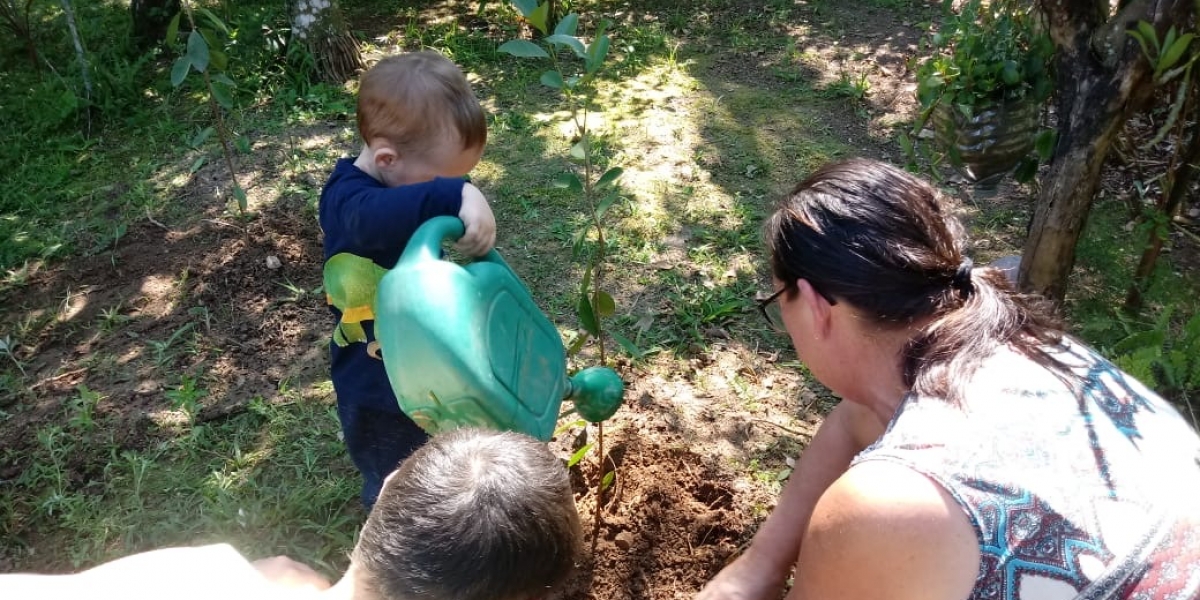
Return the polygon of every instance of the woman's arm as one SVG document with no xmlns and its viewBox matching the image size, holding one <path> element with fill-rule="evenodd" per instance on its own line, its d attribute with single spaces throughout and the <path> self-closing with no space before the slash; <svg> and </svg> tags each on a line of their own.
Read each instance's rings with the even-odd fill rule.
<svg viewBox="0 0 1200 600">
<path fill-rule="evenodd" d="M 700 592 L 697 600 L 772 600 L 779 597 L 788 576 L 800 553 L 801 541 L 817 501 L 830 485 L 844 473 L 853 457 L 880 436 L 886 425 L 863 406 L 850 402 L 841 402 L 826 418 L 811 442 L 802 453 L 772 513 L 759 529 L 746 552 L 725 568 Z"/>
</svg>

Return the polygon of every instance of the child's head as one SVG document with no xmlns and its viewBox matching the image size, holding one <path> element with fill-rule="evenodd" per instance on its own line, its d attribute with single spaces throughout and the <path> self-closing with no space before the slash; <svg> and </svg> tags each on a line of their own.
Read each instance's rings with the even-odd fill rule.
<svg viewBox="0 0 1200 600">
<path fill-rule="evenodd" d="M 357 116 L 359 130 L 364 142 L 373 150 L 394 153 L 397 162 L 420 160 L 422 164 L 395 165 L 396 173 L 384 173 L 388 185 L 414 183 L 437 176 L 462 176 L 478 162 L 487 138 L 485 115 L 461 70 L 449 60 L 436 52 L 424 51 L 392 56 L 382 59 L 361 76 L 358 93 Z M 384 170 L 394 168 L 389 161 Z"/>
<path fill-rule="evenodd" d="M 376 600 L 531 600 L 542 597 L 563 581 L 573 568 L 581 537 L 579 521 L 565 468 L 543 443 L 522 434 L 469 428 L 438 434 L 411 456 L 387 481 L 362 531 L 352 559 L 357 571 L 355 597 Z"/>
</svg>

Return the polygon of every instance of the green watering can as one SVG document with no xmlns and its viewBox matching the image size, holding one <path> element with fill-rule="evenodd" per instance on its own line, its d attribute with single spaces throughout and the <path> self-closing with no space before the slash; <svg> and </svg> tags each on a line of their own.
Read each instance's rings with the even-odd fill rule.
<svg viewBox="0 0 1200 600">
<path fill-rule="evenodd" d="M 459 218 L 442 216 L 429 220 L 416 231 L 396 265 L 379 283 L 375 309 L 375 332 L 389 379 L 402 410 L 429 434 L 466 425 L 518 431 L 545 441 L 552 437 L 563 399 L 571 399 L 581 417 L 593 422 L 604 421 L 619 408 L 625 387 L 614 370 L 598 367 L 586 369 L 569 378 L 566 373 L 566 354 L 558 331 L 536 305 L 526 287 L 496 251 L 463 265 L 441 259 L 443 242 L 457 240 L 465 231 Z"/>
</svg>

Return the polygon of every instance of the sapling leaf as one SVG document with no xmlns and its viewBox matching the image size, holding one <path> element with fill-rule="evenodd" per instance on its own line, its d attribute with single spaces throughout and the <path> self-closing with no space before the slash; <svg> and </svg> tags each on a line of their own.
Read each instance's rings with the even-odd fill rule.
<svg viewBox="0 0 1200 600">
<path fill-rule="evenodd" d="M 593 442 L 583 446 L 570 457 L 567 462 L 567 468 L 573 467 L 580 462 L 587 453 L 593 447 L 595 443 Z"/>
<path fill-rule="evenodd" d="M 573 234 L 572 253 L 572 260 L 578 259 L 582 255 L 589 229 L 589 227 L 582 227 Z"/>
<path fill-rule="evenodd" d="M 240 185 L 235 182 L 234 185 L 233 194 L 238 204 L 240 211 L 245 212 L 248 206 L 248 198 L 246 193 Z"/>
<path fill-rule="evenodd" d="M 632 358 L 639 361 L 643 359 L 645 354 L 636 344 L 616 331 L 611 330 L 607 332 Z"/>
<path fill-rule="evenodd" d="M 547 23 L 549 16 L 549 1 L 541 3 L 532 11 L 526 16 L 527 20 L 540 32 L 545 35 L 548 32 Z"/>
<path fill-rule="evenodd" d="M 577 37 L 560 34 L 553 34 L 545 38 L 546 42 L 556 45 L 568 47 L 581 59 L 587 59 L 588 57 L 586 50 L 582 42 Z"/>
<path fill-rule="evenodd" d="M 612 484 L 615 478 L 616 472 L 614 471 L 608 471 L 602 479 L 601 483 L 600 490 L 603 491 L 609 488 Z"/>
<path fill-rule="evenodd" d="M 1146 39 L 1139 30 L 1132 29 L 1127 31 L 1127 33 L 1138 42 L 1142 50 L 1143 54 L 1149 61 L 1153 61 L 1154 57 L 1151 53 Z"/>
<path fill-rule="evenodd" d="M 595 291 L 595 312 L 600 318 L 612 316 L 615 312 L 615 302 L 611 295 L 602 290 Z"/>
<path fill-rule="evenodd" d="M 620 167 L 613 167 L 606 171 L 599 179 L 596 183 L 596 188 L 602 188 L 613 183 L 615 181 L 623 174 L 623 169 Z"/>
<path fill-rule="evenodd" d="M 201 147 L 216 130 L 212 127 L 207 127 L 197 132 L 198 133 L 189 140 L 189 146 L 194 149 L 197 149 Z"/>
<path fill-rule="evenodd" d="M 220 30 L 224 35 L 228 36 L 230 32 L 228 28 L 221 19 L 210 10 L 203 7 L 196 7 L 197 12 L 198 12 L 205 16 L 211 25 Z"/>
<path fill-rule="evenodd" d="M 213 81 L 221 83 L 231 88 L 236 88 L 237 86 L 233 80 L 223 73 L 218 73 L 212 76 Z"/>
<path fill-rule="evenodd" d="M 579 15 L 575 13 L 570 13 L 564 17 L 555 27 L 554 34 L 558 34 L 570 36 L 575 36 L 579 20 Z"/>
<path fill-rule="evenodd" d="M 1168 30 L 1159 48 L 1160 52 L 1160 63 L 1161 59 L 1175 42 L 1177 37 L 1177 32 L 1175 27 L 1171 26 Z"/>
<path fill-rule="evenodd" d="M 579 140 L 576 144 L 574 144 L 570 150 L 570 156 L 577 160 L 585 160 L 587 155 L 587 146 L 588 146 L 586 137 Z"/>
<path fill-rule="evenodd" d="M 594 336 L 599 335 L 599 328 L 597 320 L 590 301 L 587 295 L 581 293 L 578 300 L 577 307 L 577 313 L 582 325 L 587 332 Z"/>
<path fill-rule="evenodd" d="M 593 266 L 588 264 L 584 271 L 580 286 L 580 294 L 586 299 L 591 286 L 591 282 L 593 274 Z M 586 233 L 590 227 L 584 227 L 580 228 L 580 231 Z"/>
<path fill-rule="evenodd" d="M 583 419 L 577 419 L 577 420 L 565 423 L 557 427 L 554 431 L 552 435 L 556 437 L 576 427 L 586 427 L 588 423 Z M 561 419 L 571 415 L 577 413 L 577 409 L 572 406 L 561 413 L 559 418 Z"/>
<path fill-rule="evenodd" d="M 1156 72 L 1161 73 L 1175 65 L 1183 55 L 1190 45 L 1194 38 L 1194 34 L 1189 33 L 1179 37 L 1170 45 L 1159 60 L 1156 66 Z"/>
<path fill-rule="evenodd" d="M 182 10 L 174 15 L 168 26 L 164 40 L 168 46 L 172 45 L 177 39 L 179 30 L 180 22 L 183 13 Z"/>
<path fill-rule="evenodd" d="M 194 30 L 189 33 L 187 45 L 187 51 L 186 55 L 195 69 L 200 72 L 204 72 L 208 66 L 210 57 L 208 44 L 201 34 Z"/>
<path fill-rule="evenodd" d="M 212 95 L 219 105 L 227 110 L 232 110 L 234 107 L 233 99 L 229 87 L 222 82 L 213 81 L 211 85 Z"/>
<path fill-rule="evenodd" d="M 590 339 L 590 335 L 583 331 L 574 341 L 567 350 L 566 353 L 569 356 L 573 356 L 577 354 L 581 351 L 585 344 Z"/>
<path fill-rule="evenodd" d="M 594 74 L 602 66 L 610 47 L 610 38 L 605 34 L 601 34 L 587 47 L 585 64 L 586 70 L 589 74 Z"/>
<path fill-rule="evenodd" d="M 613 188 L 609 194 L 598 203 L 596 210 L 596 217 L 601 220 L 607 212 L 613 205 L 620 196 L 619 190 Z"/>
<path fill-rule="evenodd" d="M 185 55 L 178 58 L 174 63 L 171 73 L 171 83 L 175 88 L 182 84 L 190 70 L 191 62 L 189 58 Z"/>
<path fill-rule="evenodd" d="M 1137 30 L 1146 41 L 1153 46 L 1154 52 L 1153 56 L 1157 56 L 1161 53 L 1161 49 L 1159 43 L 1156 31 L 1152 24 L 1143 20 L 1137 24 Z"/>
<path fill-rule="evenodd" d="M 189 174 L 194 174 L 199 171 L 206 162 L 206 156 L 200 156 L 190 165 L 189 170 Z"/>
<path fill-rule="evenodd" d="M 522 16 L 527 18 L 537 9 L 538 5 L 537 0 L 512 0 L 513 5 L 518 9 Z"/>
<path fill-rule="evenodd" d="M 540 81 L 542 84 L 555 89 L 561 89 L 564 84 L 563 78 L 559 72 L 554 70 L 548 70 L 542 74 Z"/>
<path fill-rule="evenodd" d="M 213 69 L 218 72 L 225 70 L 228 65 L 228 55 L 223 51 L 214 47 L 210 49 L 210 63 Z"/>
<path fill-rule="evenodd" d="M 566 189 L 574 193 L 580 193 L 583 189 L 581 180 L 574 173 L 568 172 L 562 172 L 557 175 L 553 181 L 553 185 L 558 188 Z"/>
<path fill-rule="evenodd" d="M 498 50 L 514 56 L 525 58 L 549 58 L 549 55 L 538 45 L 526 40 L 510 40 L 501 45 Z"/>
</svg>

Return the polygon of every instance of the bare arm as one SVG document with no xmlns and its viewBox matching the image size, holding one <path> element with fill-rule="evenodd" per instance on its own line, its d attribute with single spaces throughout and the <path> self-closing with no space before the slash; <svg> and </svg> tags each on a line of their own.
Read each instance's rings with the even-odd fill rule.
<svg viewBox="0 0 1200 600">
<path fill-rule="evenodd" d="M 774 510 L 758 531 L 746 552 L 720 572 L 700 593 L 697 600 L 772 600 L 779 597 L 788 576 L 800 553 L 802 538 L 818 500 L 830 485 L 844 473 L 853 457 L 881 435 L 885 426 L 875 415 L 862 406 L 851 402 L 842 402 L 829 414 L 808 446 L 803 452 Z"/>
</svg>

